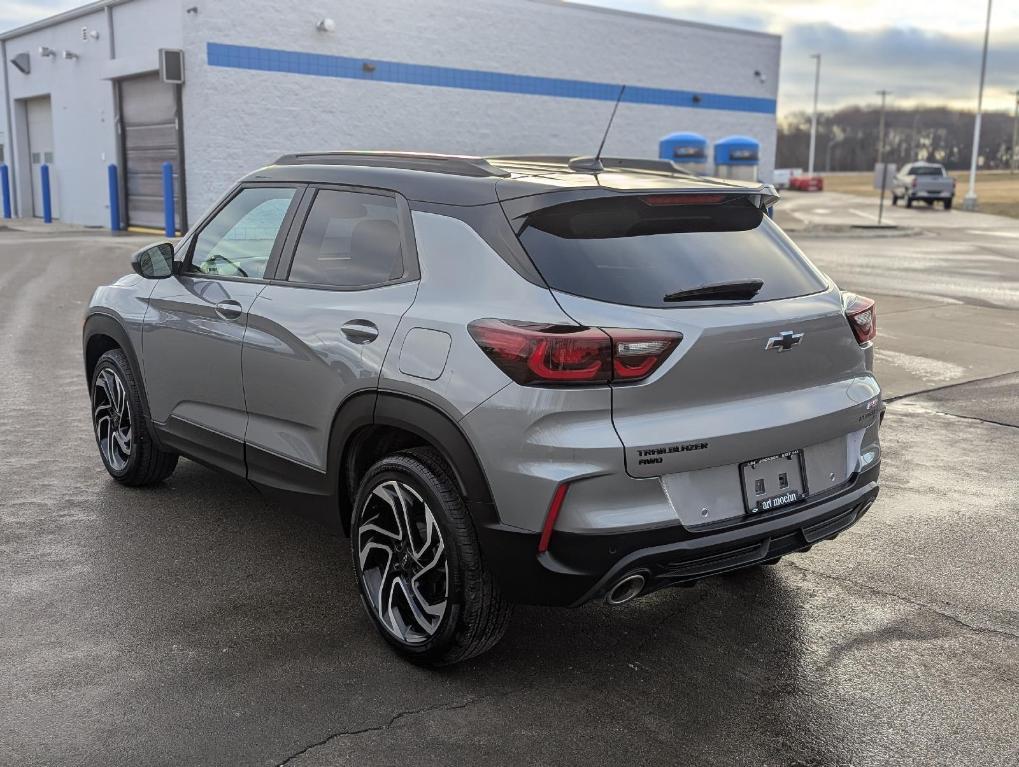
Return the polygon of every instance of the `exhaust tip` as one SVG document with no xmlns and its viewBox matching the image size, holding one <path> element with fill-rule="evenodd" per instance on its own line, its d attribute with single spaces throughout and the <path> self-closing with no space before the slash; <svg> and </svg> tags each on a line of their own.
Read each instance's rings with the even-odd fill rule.
<svg viewBox="0 0 1019 767">
<path fill-rule="evenodd" d="M 646 582 L 645 576 L 639 573 L 635 573 L 624 577 L 617 582 L 609 591 L 606 597 L 606 602 L 610 605 L 615 606 L 620 605 L 632 600 L 642 592 Z"/>
</svg>

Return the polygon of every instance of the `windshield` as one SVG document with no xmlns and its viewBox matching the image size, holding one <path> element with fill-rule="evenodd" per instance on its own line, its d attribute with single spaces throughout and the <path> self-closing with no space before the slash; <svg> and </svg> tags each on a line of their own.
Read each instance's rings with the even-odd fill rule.
<svg viewBox="0 0 1019 767">
<path fill-rule="evenodd" d="M 911 175 L 918 176 L 944 176 L 944 170 L 939 166 L 916 166 L 911 169 Z"/>
<path fill-rule="evenodd" d="M 745 197 L 727 198 L 720 195 L 687 196 L 696 204 L 684 203 L 682 195 L 599 197 L 542 209 L 529 216 L 518 238 L 550 288 L 592 299 L 635 306 L 668 307 L 724 303 L 728 301 L 765 301 L 805 295 L 825 289 L 824 279 L 773 222 Z M 693 289 L 759 280 L 762 287 L 751 296 L 705 296 L 703 300 L 676 302 L 668 297 Z"/>
</svg>

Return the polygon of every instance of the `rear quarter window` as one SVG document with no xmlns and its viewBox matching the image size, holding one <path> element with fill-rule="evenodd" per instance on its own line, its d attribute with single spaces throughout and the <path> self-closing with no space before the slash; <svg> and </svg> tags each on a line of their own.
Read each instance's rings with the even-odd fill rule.
<svg viewBox="0 0 1019 767">
<path fill-rule="evenodd" d="M 790 298 L 818 292 L 827 287 L 823 278 L 782 231 L 745 197 L 699 196 L 723 200 L 704 204 L 670 204 L 681 195 L 605 197 L 562 204 L 530 213 L 519 233 L 520 242 L 551 289 L 601 301 L 636 306 L 673 308 L 684 306 L 724 303 L 716 299 L 679 303 L 665 301 L 666 295 L 707 285 L 750 280 L 763 280 L 763 285 L 751 302 Z"/>
</svg>

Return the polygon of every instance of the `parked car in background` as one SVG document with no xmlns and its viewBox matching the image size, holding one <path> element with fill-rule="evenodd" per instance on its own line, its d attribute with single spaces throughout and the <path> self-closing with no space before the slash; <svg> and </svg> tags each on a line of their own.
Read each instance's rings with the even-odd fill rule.
<svg viewBox="0 0 1019 767">
<path fill-rule="evenodd" d="M 783 168 L 774 170 L 772 176 L 772 184 L 777 189 L 786 189 L 790 187 L 791 179 L 796 176 L 802 175 L 803 171 L 802 168 Z"/>
<path fill-rule="evenodd" d="M 913 201 L 922 201 L 931 206 L 939 200 L 946 210 L 951 209 L 955 192 L 956 180 L 948 175 L 943 165 L 925 162 L 914 162 L 903 167 L 895 178 L 892 187 L 892 204 L 897 205 L 899 200 L 903 199 L 907 208 L 912 207 Z"/>
<path fill-rule="evenodd" d="M 321 511 L 350 537 L 352 570 L 368 617 L 397 652 L 418 663 L 442 666 L 492 648 L 505 631 L 512 602 L 569 606 L 599 599 L 617 605 L 665 587 L 774 562 L 839 535 L 866 514 L 879 492 L 881 390 L 872 372 L 876 319 L 874 301 L 838 290 L 764 212 L 777 199 L 770 185 L 694 177 L 663 161 L 553 157 L 472 158 L 413 154 L 336 152 L 286 156 L 241 180 L 179 244 L 161 243 L 136 253 L 131 274 L 96 290 L 86 317 L 83 341 L 95 436 L 106 470 L 124 486 L 152 485 L 170 476 L 181 454 Z"/>
<path fill-rule="evenodd" d="M 807 175 L 795 175 L 790 179 L 789 186 L 790 190 L 811 192 L 816 191 L 823 191 L 824 185 L 822 177 L 815 175 Z"/>
</svg>

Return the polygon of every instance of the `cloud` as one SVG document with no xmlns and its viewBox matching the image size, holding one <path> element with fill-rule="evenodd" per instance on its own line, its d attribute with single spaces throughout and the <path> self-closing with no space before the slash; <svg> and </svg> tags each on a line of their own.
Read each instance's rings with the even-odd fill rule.
<svg viewBox="0 0 1019 767">
<path fill-rule="evenodd" d="M 28 24 L 81 5 L 84 3 L 78 0 L 4 0 L 0 7 L 0 31 L 5 31 Z"/>
<path fill-rule="evenodd" d="M 888 28 L 869 32 L 851 31 L 828 24 L 793 25 L 784 32 L 780 111 L 807 108 L 812 97 L 814 66 L 808 54 L 819 51 L 823 55 L 821 105 L 827 107 L 876 101 L 875 91 L 880 88 L 892 90 L 895 101 L 901 105 L 946 103 L 951 105 L 975 108 L 982 43 L 981 34 L 951 35 L 914 28 Z M 989 55 L 984 105 L 990 108 L 1007 108 L 1012 102 L 1009 96 L 1019 85 L 1019 28 L 995 31 Z"/>
<path fill-rule="evenodd" d="M 900 106 L 925 103 L 975 109 L 981 47 L 987 6 L 983 0 L 855 0 L 714 0 L 708 4 L 700 0 L 581 0 L 593 4 L 781 34 L 783 38 L 779 107 L 782 113 L 811 107 L 814 71 L 810 54 L 819 52 L 823 54 L 821 106 L 828 107 L 877 101 L 874 91 L 883 87 L 895 91 L 894 102 Z M 991 109 L 1009 109 L 1014 103 L 1014 90 L 1019 87 L 1019 2 L 997 3 L 992 16 L 992 29 L 984 107 Z"/>
</svg>

